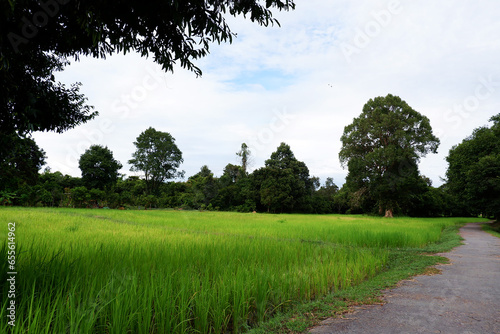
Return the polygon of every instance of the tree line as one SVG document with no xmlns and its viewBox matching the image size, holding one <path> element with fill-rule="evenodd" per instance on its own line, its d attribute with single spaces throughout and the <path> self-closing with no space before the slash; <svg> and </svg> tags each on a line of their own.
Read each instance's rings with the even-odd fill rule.
<svg viewBox="0 0 500 334">
<path fill-rule="evenodd" d="M 142 56 L 151 58 L 165 70 L 173 72 L 175 63 L 201 77 L 202 72 L 194 62 L 208 54 L 211 43 L 231 43 L 236 34 L 228 25 L 228 17 L 239 17 L 246 18 L 261 26 L 280 25 L 274 15 L 276 11 L 289 11 L 295 8 L 294 0 L 242 1 L 199 1 L 195 2 L 177 1 L 121 1 L 119 5 L 110 2 L 90 0 L 85 1 L 52 0 L 48 1 L 14 0 L 0 2 L 0 107 L 0 190 L 3 202 L 19 201 L 15 194 L 25 189 L 21 197 L 31 199 L 21 203 L 38 203 L 27 189 L 38 186 L 38 172 L 44 161 L 44 155 L 30 136 L 35 132 L 51 131 L 61 133 L 94 119 L 98 114 L 80 91 L 80 82 L 68 86 L 56 80 L 55 72 L 63 71 L 73 57 L 77 62 L 80 56 L 103 58 L 118 53 L 136 52 Z M 76 180 L 59 182 L 66 188 L 74 188 Z M 54 175 L 56 179 L 72 180 L 72 177 Z M 49 198 L 48 192 L 43 192 L 45 200 Z"/>
<path fill-rule="evenodd" d="M 370 99 L 365 105 L 361 114 L 345 127 L 341 140 L 342 148 L 339 154 L 341 162 L 348 170 L 345 184 L 339 188 L 331 177 L 321 186 L 319 178 L 312 176 L 304 162 L 298 160 L 288 144 L 282 142 L 261 167 L 249 173 L 248 166 L 252 153 L 244 142 L 237 153 L 239 164 L 227 163 L 221 176 L 216 177 L 207 165 L 202 166 L 199 172 L 184 180 L 184 171 L 179 169 L 183 161 L 182 154 L 171 134 L 150 127 L 140 134 L 134 143 L 136 150 L 129 161 L 132 170 L 141 173 L 142 177 L 133 176 L 125 177 L 117 172 L 123 165 L 114 159 L 112 152 L 106 147 L 94 144 L 82 154 L 79 161 L 82 177 L 73 177 L 49 170 L 39 173 L 44 160 L 44 152 L 37 147 L 34 141 L 20 141 L 15 152 L 2 161 L 2 174 L 0 178 L 0 202 L 4 205 L 113 208 L 168 208 L 249 212 L 253 211 L 279 213 L 357 213 L 378 214 L 391 217 L 395 214 L 413 216 L 471 216 L 478 215 L 498 217 L 500 204 L 500 114 L 491 118 L 494 125 L 477 129 L 461 143 L 451 149 L 447 158 L 449 164 L 446 183 L 437 188 L 417 168 L 421 157 L 437 151 L 439 139 L 433 135 L 428 118 L 415 111 L 401 98 L 390 95 Z"/>
<path fill-rule="evenodd" d="M 129 163 L 144 176 L 123 178 L 117 172 L 121 163 L 112 158 L 112 153 L 107 147 L 93 146 L 79 159 L 83 177 L 78 178 L 47 170 L 40 174 L 46 156 L 30 136 L 36 131 L 52 131 L 61 133 L 95 118 L 98 114 L 79 90 L 81 84 L 75 83 L 68 87 L 55 79 L 55 72 L 62 71 L 72 57 L 89 56 L 101 58 L 120 52 L 137 52 L 143 56 L 150 56 L 167 71 L 172 71 L 176 63 L 198 75 L 202 73 L 194 62 L 208 54 L 211 43 L 231 42 L 236 35 L 230 28 L 227 21 L 228 16 L 247 18 L 261 26 L 279 25 L 273 12 L 295 10 L 294 0 L 185 2 L 181 1 L 124 1 L 117 7 L 105 1 L 75 1 L 57 0 L 45 2 L 17 0 L 2 3 L 0 13 L 0 83 L 3 88 L 0 92 L 0 203 L 6 205 L 30 205 L 90 207 L 175 207 L 245 211 L 339 213 L 376 213 L 390 217 L 396 214 L 427 216 L 452 215 L 482 215 L 498 217 L 500 209 L 499 115 L 492 117 L 492 127 L 480 127 L 449 152 L 446 184 L 436 189 L 418 169 L 418 161 L 428 153 L 436 153 L 440 140 L 433 135 L 428 118 L 419 114 L 398 97 L 390 95 L 371 99 L 364 107 L 361 115 L 345 128 L 339 158 L 348 171 L 346 181 L 340 190 L 330 178 L 322 187 L 318 179 L 310 175 L 305 163 L 297 160 L 287 143 L 282 143 L 261 168 L 248 173 L 249 152 L 247 147 L 238 152 L 241 162 L 238 166 L 227 164 L 222 176 L 216 178 L 206 165 L 185 181 L 174 181 L 174 177 L 181 176 L 182 155 L 170 134 L 148 129 L 137 138 L 136 151 Z M 143 145 L 142 136 L 156 139 Z M 171 154 L 166 156 L 158 153 L 169 148 Z"/>
</svg>

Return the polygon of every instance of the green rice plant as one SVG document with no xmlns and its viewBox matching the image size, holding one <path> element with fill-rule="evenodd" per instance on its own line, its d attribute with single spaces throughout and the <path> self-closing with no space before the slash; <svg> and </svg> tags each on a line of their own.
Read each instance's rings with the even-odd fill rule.
<svg viewBox="0 0 500 334">
<path fill-rule="evenodd" d="M 417 219 L 405 218 L 390 220 L 361 216 L 315 215 L 269 215 L 214 212 L 137 211 L 67 209 L 0 208 L 0 222 L 16 222 L 17 259 L 16 296 L 16 325 L 13 332 L 68 333 L 210 333 L 243 332 L 292 305 L 358 284 L 384 270 L 392 252 L 423 247 L 438 241 L 443 229 L 457 224 L 457 219 Z M 6 322 L 7 302 L 6 265 L 1 272 L 0 293 L 2 297 L 0 332 L 12 330 Z M 0 256 L 7 257 L 7 248 L 4 242 L 0 247 Z M 0 234 L 7 237 L 6 226 Z"/>
</svg>

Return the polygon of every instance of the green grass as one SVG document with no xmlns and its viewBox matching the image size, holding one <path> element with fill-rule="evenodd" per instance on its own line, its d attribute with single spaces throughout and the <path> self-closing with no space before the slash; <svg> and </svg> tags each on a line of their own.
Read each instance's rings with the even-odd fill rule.
<svg viewBox="0 0 500 334">
<path fill-rule="evenodd" d="M 383 290 L 394 287 L 400 281 L 419 274 L 436 273 L 428 267 L 441 263 L 448 263 L 448 258 L 428 255 L 440 252 L 446 252 L 461 244 L 462 239 L 457 232 L 460 226 L 471 220 L 458 219 L 456 225 L 446 227 L 443 231 L 442 238 L 439 242 L 430 244 L 421 249 L 407 249 L 393 250 L 390 255 L 385 269 L 370 279 L 365 281 L 358 285 L 323 296 L 311 302 L 299 303 L 295 307 L 278 314 L 273 318 L 263 323 L 257 328 L 251 330 L 248 334 L 282 333 L 303 333 L 326 318 L 338 316 L 348 311 L 351 306 L 383 303 L 382 298 Z"/>
<path fill-rule="evenodd" d="M 373 217 L 328 215 L 276 215 L 204 212 L 2 208 L 0 214 L 2 240 L 7 240 L 8 222 L 16 222 L 16 327 L 12 328 L 7 324 L 7 263 L 2 261 L 0 292 L 2 297 L 0 332 L 69 333 L 209 333 L 244 332 L 252 328 L 266 332 L 299 331 L 305 323 L 281 320 L 308 305 L 329 305 L 340 296 L 345 305 L 347 300 L 366 299 L 364 289 L 371 291 L 370 284 L 379 287 L 378 279 L 390 283 L 414 272 L 410 267 L 420 268 L 436 260 L 419 254 L 424 251 L 436 251 L 442 244 L 443 231 L 450 231 L 465 219 L 413 219 L 409 218 L 385 219 Z M 3 243 L 0 256 L 7 258 L 7 244 Z M 279 325 L 273 327 L 269 321 L 278 321 Z M 355 298 L 344 294 L 360 294 Z"/>
<path fill-rule="evenodd" d="M 482 226 L 482 230 L 496 237 L 499 237 L 500 239 L 500 223 L 498 222 L 492 222 L 494 223 L 484 224 Z"/>
</svg>

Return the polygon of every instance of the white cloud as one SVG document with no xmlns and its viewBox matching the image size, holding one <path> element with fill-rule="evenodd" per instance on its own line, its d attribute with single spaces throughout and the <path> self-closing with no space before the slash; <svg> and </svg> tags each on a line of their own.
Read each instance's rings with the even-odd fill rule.
<svg viewBox="0 0 500 334">
<path fill-rule="evenodd" d="M 431 119 L 431 124 L 442 141 L 439 153 L 423 159 L 419 169 L 439 186 L 447 168 L 444 160 L 451 146 L 458 143 L 500 110 L 500 22 L 500 8 L 495 0 L 459 1 L 450 2 L 394 0 L 335 1 L 311 0 L 298 2 L 296 11 L 276 14 L 282 27 L 259 27 L 247 20 L 229 19 L 230 26 L 238 35 L 233 44 L 213 45 L 210 55 L 198 62 L 204 73 L 202 78 L 179 68 L 174 74 L 161 72 L 160 67 L 151 60 L 134 55 L 111 57 L 105 60 L 84 59 L 69 66 L 59 77 L 64 83 L 83 82 L 82 90 L 101 113 L 97 119 L 63 134 L 35 134 L 35 140 L 48 154 L 48 165 L 65 173 L 80 175 L 75 162 L 84 149 L 92 144 L 107 145 L 125 166 L 122 172 L 130 173 L 126 163 L 134 150 L 133 140 L 149 126 L 171 133 L 184 156 L 183 168 L 189 177 L 206 164 L 219 176 L 227 163 L 236 163 L 236 155 L 241 143 L 252 139 L 256 142 L 254 168 L 259 168 L 282 141 L 289 143 L 297 158 L 306 163 L 312 174 L 323 178 L 333 176 L 338 184 L 342 183 L 347 171 L 341 169 L 338 156 L 343 128 L 359 115 L 368 99 L 390 93 L 400 96 L 414 108 Z M 277 112 L 286 112 L 295 117 L 285 124 L 276 123 Z M 348 58 L 343 51 L 342 45 L 353 45 L 357 51 Z M 363 45 L 360 32 L 370 35 Z M 389 16 L 383 16 L 393 8 L 400 8 Z"/>
</svg>

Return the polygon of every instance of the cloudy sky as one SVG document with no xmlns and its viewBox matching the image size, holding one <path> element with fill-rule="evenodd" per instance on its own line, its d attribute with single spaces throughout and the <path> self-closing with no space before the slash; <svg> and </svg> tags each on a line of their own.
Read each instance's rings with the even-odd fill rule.
<svg viewBox="0 0 500 334">
<path fill-rule="evenodd" d="M 140 133 L 151 126 L 157 130 L 171 133 L 183 154 L 184 162 L 181 167 L 189 177 L 207 164 L 217 177 L 228 163 L 238 164 L 236 153 L 244 141 L 250 146 L 253 158 L 252 169 L 260 168 L 282 141 L 289 144 L 296 157 L 309 167 L 310 174 L 321 178 L 332 177 L 337 185 L 343 184 L 347 173 L 339 164 L 340 138 L 345 126 L 361 113 L 363 105 L 371 98 L 389 94 L 398 95 L 417 111 L 430 118 L 434 132 L 441 140 L 439 152 L 421 159 L 420 172 L 430 178 L 435 186 L 441 185 L 447 166 L 445 159 L 450 148 L 472 133 L 473 129 L 487 124 L 490 117 L 500 112 L 500 5 L 497 0 L 416 1 L 404 0 L 296 0 L 296 11 L 275 13 L 282 27 L 260 27 L 242 18 L 229 18 L 230 27 L 239 35 L 232 44 L 212 45 L 210 55 L 196 63 L 204 71 L 201 78 L 179 67 L 173 73 L 164 73 L 154 61 L 134 54 L 112 56 L 105 60 L 82 58 L 57 75 L 58 79 L 67 84 L 82 82 L 81 91 L 100 114 L 96 119 L 63 134 L 37 133 L 34 138 L 47 155 L 47 165 L 66 174 L 80 176 L 77 159 L 92 144 L 107 146 L 124 166 L 120 173 L 134 175 L 127 163 L 135 149 L 133 142 Z"/>
</svg>

